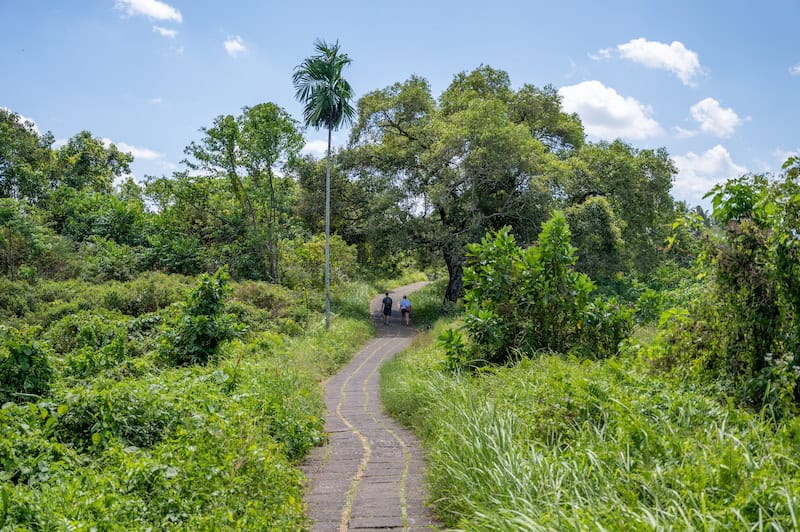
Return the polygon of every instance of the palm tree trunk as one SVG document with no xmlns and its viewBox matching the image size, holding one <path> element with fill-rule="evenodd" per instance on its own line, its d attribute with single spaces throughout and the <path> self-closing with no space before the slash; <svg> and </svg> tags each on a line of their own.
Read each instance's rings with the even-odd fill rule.
<svg viewBox="0 0 800 532">
<path fill-rule="evenodd" d="M 330 330 L 330 232 L 331 180 L 331 136 L 332 130 L 329 126 L 328 131 L 327 160 L 326 183 L 325 212 L 325 283 L 326 299 L 325 306 L 326 330 Z"/>
</svg>

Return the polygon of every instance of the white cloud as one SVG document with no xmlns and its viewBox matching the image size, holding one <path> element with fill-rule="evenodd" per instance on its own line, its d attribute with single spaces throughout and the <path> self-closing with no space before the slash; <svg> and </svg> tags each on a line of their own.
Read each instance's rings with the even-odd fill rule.
<svg viewBox="0 0 800 532">
<path fill-rule="evenodd" d="M 170 29 L 159 26 L 153 25 L 153 31 L 159 33 L 161 36 L 169 38 L 175 38 L 177 34 L 177 30 L 173 29 Z"/>
<path fill-rule="evenodd" d="M 674 126 L 673 129 L 676 138 L 681 139 L 685 139 L 695 137 L 700 133 L 696 130 L 688 130 L 683 128 L 679 126 Z"/>
<path fill-rule="evenodd" d="M 162 158 L 164 155 L 148 148 L 143 148 L 130 145 L 124 142 L 114 142 L 108 138 L 102 138 L 101 140 L 106 147 L 109 147 L 111 144 L 115 144 L 118 150 L 126 153 L 130 153 L 135 159 L 144 160 L 154 160 Z"/>
<path fill-rule="evenodd" d="M 17 122 L 24 125 L 27 123 L 31 126 L 34 132 L 38 135 L 42 134 L 41 133 L 36 122 L 32 119 L 18 113 L 16 113 L 17 117 Z M 14 113 L 14 111 L 7 107 L 0 107 L 0 109 L 10 113 Z"/>
<path fill-rule="evenodd" d="M 732 108 L 724 108 L 714 99 L 709 97 L 704 99 L 692 106 L 690 110 L 693 118 L 700 124 L 700 128 L 703 132 L 715 135 L 721 137 L 730 137 L 743 120 L 737 114 Z"/>
<path fill-rule="evenodd" d="M 180 23 L 182 22 L 182 16 L 179 10 L 165 3 L 158 0 L 116 0 L 116 8 L 125 11 L 129 16 L 141 15 L 158 20 L 171 20 Z"/>
<path fill-rule="evenodd" d="M 701 203 L 703 195 L 709 191 L 713 186 L 727 179 L 737 177 L 747 172 L 746 168 L 735 163 L 732 159 L 731 155 L 726 148 L 719 144 L 700 154 L 690 152 L 682 156 L 673 156 L 673 160 L 678 168 L 679 172 L 675 179 L 673 186 L 673 195 L 679 199 L 684 199 L 692 203 Z"/>
<path fill-rule="evenodd" d="M 304 154 L 309 154 L 321 156 L 326 155 L 327 151 L 327 140 L 312 140 L 306 143 L 304 147 L 300 152 Z"/>
<path fill-rule="evenodd" d="M 789 69 L 790 74 L 795 75 L 800 75 L 800 63 L 799 63 L 789 68 L 791 69 Z"/>
<path fill-rule="evenodd" d="M 658 122 L 651 117 L 652 109 L 631 97 L 625 97 L 598 81 L 592 80 L 560 88 L 559 92 L 563 100 L 563 109 L 569 113 L 576 112 L 580 117 L 588 134 L 597 138 L 612 140 L 617 138 L 642 139 L 661 134 L 662 130 Z"/>
<path fill-rule="evenodd" d="M 604 60 L 609 59 L 612 57 L 614 50 L 613 48 L 605 48 L 599 50 L 595 53 L 589 53 L 588 55 L 591 59 L 596 60 Z"/>
<path fill-rule="evenodd" d="M 590 58 L 597 60 L 608 59 L 616 53 L 621 57 L 635 62 L 649 68 L 667 70 L 674 74 L 686 85 L 694 85 L 696 76 L 703 73 L 697 53 L 687 48 L 679 41 L 674 41 L 670 44 L 638 38 L 612 48 L 601 49 L 594 54 L 590 54 Z"/>
<path fill-rule="evenodd" d="M 163 101 L 162 97 L 158 96 L 158 97 L 149 98 L 148 103 L 155 105 L 159 105 L 163 103 Z"/>
<path fill-rule="evenodd" d="M 232 57 L 234 57 L 247 51 L 247 48 L 241 36 L 237 36 L 233 38 L 230 38 L 224 42 L 224 47 L 227 53 Z"/>
</svg>

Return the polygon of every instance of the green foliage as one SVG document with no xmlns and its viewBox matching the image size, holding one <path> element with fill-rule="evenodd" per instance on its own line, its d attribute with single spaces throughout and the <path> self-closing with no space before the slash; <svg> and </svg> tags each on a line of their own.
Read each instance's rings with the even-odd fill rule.
<svg viewBox="0 0 800 532">
<path fill-rule="evenodd" d="M 212 276 L 204 274 L 200 277 L 199 284 L 188 296 L 180 315 L 174 323 L 169 323 L 163 330 L 161 352 L 165 360 L 172 365 L 206 364 L 216 358 L 223 343 L 240 335 L 243 331 L 230 314 L 225 314 L 225 299 L 230 289 L 228 285 L 228 276 L 224 269 L 220 269 Z"/>
<path fill-rule="evenodd" d="M 3 107 L 0 111 L 0 198 L 13 198 L 36 204 L 46 195 L 49 174 L 53 156 L 51 147 L 55 139 L 51 133 L 39 134 L 34 123 Z"/>
<path fill-rule="evenodd" d="M 299 239 L 282 242 L 282 249 L 285 260 L 281 263 L 281 279 L 283 284 L 294 289 L 318 289 L 324 287 L 324 235 L 315 235 L 310 239 Z M 352 278 L 356 272 L 356 250 L 337 235 L 332 235 L 330 239 L 331 285 L 341 284 Z"/>
<path fill-rule="evenodd" d="M 125 281 L 129 280 L 145 269 L 147 258 L 142 248 L 129 246 L 124 244 L 117 244 L 112 241 L 97 237 L 91 237 L 82 244 L 81 249 L 82 253 L 86 258 L 82 267 L 81 277 L 86 280 L 96 282 L 101 282 L 110 280 Z"/>
<path fill-rule="evenodd" d="M 349 56 L 341 51 L 338 42 L 331 45 L 322 40 L 318 40 L 313 44 L 317 54 L 307 58 L 296 68 L 292 78 L 296 91 L 296 96 L 303 106 L 303 115 L 305 124 L 317 128 L 324 127 L 329 130 L 334 130 L 351 121 L 355 112 L 350 102 L 352 95 L 352 88 L 342 74 L 345 67 L 351 63 Z"/>
<path fill-rule="evenodd" d="M 161 310 L 182 299 L 184 293 L 189 287 L 189 279 L 174 275 L 168 275 L 156 272 L 145 272 L 134 279 L 123 283 L 107 283 L 98 295 L 102 306 L 107 309 L 119 311 L 130 316 L 136 316 Z"/>
<path fill-rule="evenodd" d="M 72 389 L 62 407 L 55 430 L 59 440 L 83 450 L 93 449 L 99 451 L 117 441 L 126 446 L 149 447 L 169 436 L 183 420 L 185 413 L 178 401 L 184 400 L 178 390 L 170 390 L 162 383 L 153 382 L 145 387 L 134 381 L 112 382 L 97 380 L 90 385 Z"/>
<path fill-rule="evenodd" d="M 98 348 L 105 346 L 118 337 L 126 335 L 126 326 L 122 316 L 114 313 L 85 310 L 65 316 L 52 324 L 45 333 L 44 337 L 58 354 L 62 355 L 83 347 Z"/>
<path fill-rule="evenodd" d="M 479 360 L 503 363 L 521 355 L 529 355 L 540 350 L 563 352 L 574 350 L 589 358 L 602 358 L 616 353 L 618 343 L 630 333 L 632 312 L 622 307 L 615 300 L 589 299 L 594 285 L 589 277 L 574 270 L 576 260 L 565 215 L 557 211 L 544 226 L 537 245 L 524 250 L 518 247 L 508 227 L 486 236 L 481 243 L 469 245 L 470 266 L 465 270 L 466 291 L 465 296 L 466 309 L 465 324 L 475 348 L 474 357 Z M 462 357 L 464 352 L 460 349 L 452 355 Z"/>
<path fill-rule="evenodd" d="M 564 212 L 571 231 L 571 239 L 576 248 L 577 256 L 576 269 L 600 283 L 614 278 L 617 273 L 623 270 L 623 257 L 624 243 L 621 236 L 621 222 L 608 201 L 605 197 L 591 196 L 581 204 L 572 206 Z"/>
<path fill-rule="evenodd" d="M 196 237 L 165 228 L 164 232 L 160 230 L 147 236 L 150 256 L 153 266 L 167 272 L 188 275 L 198 274 L 202 271 L 206 255 L 200 242 Z"/>
<path fill-rule="evenodd" d="M 50 195 L 47 205 L 48 220 L 59 233 L 68 236 L 75 241 L 80 242 L 94 236 L 121 244 L 135 246 L 143 244 L 149 228 L 149 220 L 144 211 L 144 204 L 140 198 L 126 198 L 104 192 L 94 192 L 90 190 L 78 190 L 68 187 L 61 187 Z"/>
<path fill-rule="evenodd" d="M 570 171 L 560 180 L 570 204 L 579 205 L 591 197 L 605 197 L 612 210 L 624 242 L 621 257 L 625 271 L 632 267 L 635 272 L 647 273 L 657 266 L 662 256 L 658 251 L 668 234 L 670 224 L 674 218 L 674 203 L 670 193 L 673 178 L 677 170 L 665 149 L 637 149 L 620 141 L 584 145 L 569 161 Z"/>
<path fill-rule="evenodd" d="M 7 276 L 12 279 L 21 278 L 33 280 L 40 274 L 51 276 L 60 276 L 74 272 L 74 257 L 71 245 L 44 225 L 40 218 L 42 214 L 36 209 L 11 199 L 0 198 L 0 275 Z"/>
<path fill-rule="evenodd" d="M 779 417 L 796 414 L 800 365 L 797 355 L 800 344 L 800 269 L 797 265 L 800 253 L 796 229 L 800 220 L 800 187 L 792 175 L 788 172 L 782 180 L 771 182 L 763 176 L 744 176 L 715 187 L 710 193 L 714 207 L 713 218 L 720 226 L 718 230 L 708 232 L 703 238 L 705 248 L 700 255 L 712 274 L 710 288 L 689 307 L 690 313 L 677 319 L 663 320 L 663 333 L 648 354 L 655 364 L 682 375 L 700 375 L 715 383 L 720 390 L 742 403 L 762 408 Z"/>
<path fill-rule="evenodd" d="M 0 277 L 0 316 L 7 319 L 13 317 L 21 317 L 36 306 L 37 300 L 36 288 L 29 283 L 24 281 L 13 281 L 6 277 Z"/>
<path fill-rule="evenodd" d="M 184 162 L 192 171 L 199 172 L 226 187 L 227 197 L 236 202 L 237 208 L 231 213 L 231 205 L 223 205 L 222 220 L 218 216 L 213 225 L 217 225 L 226 218 L 236 218 L 241 230 L 233 242 L 223 238 L 220 243 L 231 245 L 225 254 L 231 273 L 238 278 L 278 280 L 279 256 L 279 241 L 285 230 L 281 221 L 288 208 L 288 181 L 275 175 L 274 167 L 292 161 L 305 143 L 296 123 L 283 109 L 272 103 L 264 103 L 251 107 L 244 107 L 240 116 L 222 115 L 215 118 L 213 126 L 201 129 L 203 136 L 200 141 L 190 143 L 184 151 L 188 157 Z M 197 209 L 197 193 L 203 190 L 188 190 L 194 197 L 188 199 L 193 210 Z M 190 186 L 205 181 L 203 177 L 187 177 Z M 192 241 L 182 241 L 184 247 Z"/>
<path fill-rule="evenodd" d="M 337 370 L 369 336 L 372 328 L 366 319 L 341 316 L 326 333 L 320 313 L 306 310 L 308 322 L 294 338 L 272 331 L 255 333 L 249 343 L 232 342 L 226 350 L 231 354 L 215 364 L 167 368 L 153 364 L 156 352 L 132 360 L 131 355 L 153 347 L 163 322 L 179 322 L 190 306 L 208 314 L 221 309 L 221 301 L 210 296 L 224 294 L 224 277 L 204 277 L 187 303 L 130 318 L 104 309 L 109 303 L 139 310 L 159 307 L 187 282 L 184 278 L 149 273 L 133 281 L 95 286 L 80 282 L 58 283 L 48 282 L 36 287 L 36 297 L 84 309 L 76 315 L 60 314 L 46 333 L 63 350 L 70 349 L 51 394 L 35 404 L 6 403 L 0 410 L 0 527 L 15 529 L 59 529 L 66 521 L 75 527 L 106 529 L 208 529 L 299 530 L 307 526 L 302 500 L 303 478 L 297 466 L 308 451 L 323 440 L 323 404 L 319 381 Z M 301 295 L 281 287 L 248 281 L 234 284 L 234 301 L 275 315 L 277 321 L 296 312 Z M 375 293 L 366 285 L 340 287 L 341 300 L 358 299 L 366 309 L 365 293 Z M 102 360 L 127 331 L 128 341 L 122 361 Z M 138 287 L 150 292 L 140 303 L 133 299 Z"/>
<path fill-rule="evenodd" d="M 72 137 L 56 151 L 54 171 L 62 185 L 78 190 L 88 189 L 97 192 L 111 193 L 114 180 L 130 173 L 129 165 L 133 160 L 133 156 L 128 153 L 121 152 L 112 142 L 107 145 L 102 139 L 93 137 L 89 131 L 82 131 Z"/>
<path fill-rule="evenodd" d="M 36 400 L 48 394 L 54 378 L 50 349 L 46 344 L 37 340 L 38 332 L 37 328 L 18 329 L 2 326 L 0 330 L 0 404 L 9 401 L 22 402 Z"/>
<path fill-rule="evenodd" d="M 759 528 L 794 529 L 799 506 L 797 473 L 798 423 L 793 418 L 777 428 L 742 411 L 673 382 L 654 378 L 632 360 L 579 361 L 561 357 L 542 357 L 513 366 L 457 375 L 442 370 L 447 355 L 428 340 L 384 366 L 381 373 L 382 397 L 389 411 L 411 424 L 423 438 L 430 464 L 430 501 L 447 528 L 470 530 L 569 530 L 754 529 Z"/>
</svg>

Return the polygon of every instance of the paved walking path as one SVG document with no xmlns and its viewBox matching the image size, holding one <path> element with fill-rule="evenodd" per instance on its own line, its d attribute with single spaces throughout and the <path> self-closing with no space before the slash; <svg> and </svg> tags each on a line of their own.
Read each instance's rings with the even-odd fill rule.
<svg viewBox="0 0 800 532">
<path fill-rule="evenodd" d="M 381 294 L 371 302 L 370 311 L 377 328 L 376 337 L 357 353 L 349 364 L 327 381 L 325 395 L 327 410 L 325 425 L 329 443 L 314 450 L 302 468 L 308 477 L 305 499 L 313 522 L 311 531 L 384 530 L 436 530 L 438 526 L 425 506 L 424 461 L 420 445 L 414 434 L 404 428 L 384 412 L 379 396 L 379 370 L 382 363 L 410 345 L 416 328 L 401 325 L 398 303 L 404 294 L 409 294 L 425 284 L 418 283 L 390 292 L 395 304 L 390 326 L 383 326 L 380 310 Z"/>
</svg>

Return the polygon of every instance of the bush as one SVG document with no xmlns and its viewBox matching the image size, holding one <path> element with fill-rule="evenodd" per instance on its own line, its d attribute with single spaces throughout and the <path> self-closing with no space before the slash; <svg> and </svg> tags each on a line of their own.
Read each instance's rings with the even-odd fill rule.
<svg viewBox="0 0 800 532">
<path fill-rule="evenodd" d="M 23 405 L 7 403 L 0 407 L 0 482 L 34 485 L 48 481 L 58 467 L 58 462 L 69 462 L 75 459 L 74 450 L 47 438 L 55 420 L 46 408 L 37 407 L 32 404 Z M 0 512 L 0 525 L 4 525 L 2 512 Z M 6 485 L 1 485 L 0 490 L 4 489 Z"/>
<path fill-rule="evenodd" d="M 5 277 L 0 276 L 0 316 L 7 317 L 21 317 L 32 310 L 36 307 L 36 292 L 33 286 L 26 282 L 20 281 L 12 281 Z"/>
<path fill-rule="evenodd" d="M 145 272 L 134 279 L 124 283 L 110 283 L 103 288 L 100 299 L 103 306 L 110 309 L 114 309 L 131 316 L 137 316 L 158 311 L 182 299 L 184 293 L 189 287 L 189 279 L 174 274 L 170 275 L 156 272 Z"/>
<path fill-rule="evenodd" d="M 127 335 L 125 321 L 121 315 L 110 312 L 94 311 L 81 311 L 65 316 L 51 325 L 44 335 L 56 352 L 63 355 L 77 349 L 88 347 L 94 349 L 102 348 L 121 336 L 124 341 Z"/>
<path fill-rule="evenodd" d="M 71 244 L 44 225 L 37 210 L 31 207 L 8 198 L 0 198 L 0 274 L 14 279 L 25 276 L 35 277 L 36 273 L 54 276 L 62 276 L 74 273 L 75 259 Z"/>
<path fill-rule="evenodd" d="M 225 313 L 225 299 L 230 289 L 227 283 L 228 277 L 224 269 L 220 269 L 212 276 L 204 274 L 200 277 L 199 284 L 189 295 L 177 320 L 167 325 L 162 331 L 162 339 L 161 352 L 163 357 L 171 365 L 182 366 L 192 364 L 205 364 L 216 357 L 222 344 L 240 335 L 243 331 L 240 325 L 236 323 L 231 315 Z"/>
<path fill-rule="evenodd" d="M 774 413 L 778 418 L 796 415 L 800 401 L 800 328 L 800 240 L 797 236 L 797 228 L 800 224 L 800 185 L 797 174 L 789 171 L 781 179 L 771 180 L 766 176 L 750 175 L 731 180 L 712 189 L 713 218 L 719 226 L 712 231 L 706 231 L 700 240 L 705 247 L 699 256 L 706 262 L 707 286 L 687 307 L 687 314 L 669 314 L 662 324 L 663 333 L 647 354 L 655 364 L 683 376 L 700 376 L 743 404 Z"/>
<path fill-rule="evenodd" d="M 151 446 L 168 436 L 186 418 L 179 390 L 170 390 L 165 383 L 132 380 L 118 383 L 96 380 L 93 384 L 72 389 L 62 406 L 62 413 L 55 428 L 60 441 L 69 443 L 79 449 L 86 450 L 93 448 L 98 451 L 118 440 L 125 446 L 131 445 L 142 448 Z"/>
<path fill-rule="evenodd" d="M 125 281 L 131 279 L 147 267 L 147 260 L 144 248 L 138 247 L 132 247 L 125 244 L 118 244 L 113 241 L 98 237 L 91 237 L 82 244 L 81 249 L 85 260 L 81 277 L 85 280 L 100 282 L 111 280 Z"/>
<path fill-rule="evenodd" d="M 316 235 L 310 240 L 303 240 L 283 241 L 281 245 L 283 252 L 280 266 L 281 270 L 280 281 L 287 286 L 294 289 L 324 288 L 324 235 Z M 356 271 L 356 246 L 349 246 L 339 235 L 331 235 L 330 242 L 331 284 L 336 285 L 350 280 Z"/>
<path fill-rule="evenodd" d="M 7 401 L 22 402 L 36 400 L 49 393 L 54 374 L 50 359 L 50 350 L 46 343 L 37 341 L 38 328 L 18 329 L 0 326 L 0 404 Z"/>
<path fill-rule="evenodd" d="M 566 352 L 574 348 L 585 356 L 601 358 L 615 354 L 620 341 L 628 336 L 632 327 L 631 312 L 623 308 L 614 300 L 607 301 L 602 298 L 589 299 L 595 285 L 587 275 L 575 271 L 575 249 L 570 243 L 570 233 L 563 214 L 557 211 L 543 227 L 537 246 L 521 250 L 507 227 L 488 235 L 478 244 L 469 244 L 468 265 L 464 272 L 466 313 L 465 326 L 471 337 L 474 359 L 503 363 L 523 354 L 531 354 L 540 350 Z M 461 360 L 465 355 L 460 351 L 453 354 Z"/>
<path fill-rule="evenodd" d="M 263 282 L 251 281 L 241 281 L 233 284 L 232 291 L 232 299 L 244 302 L 259 308 L 270 310 L 274 316 L 280 315 L 289 306 L 294 303 L 296 299 L 296 295 L 283 286 Z"/>
</svg>

